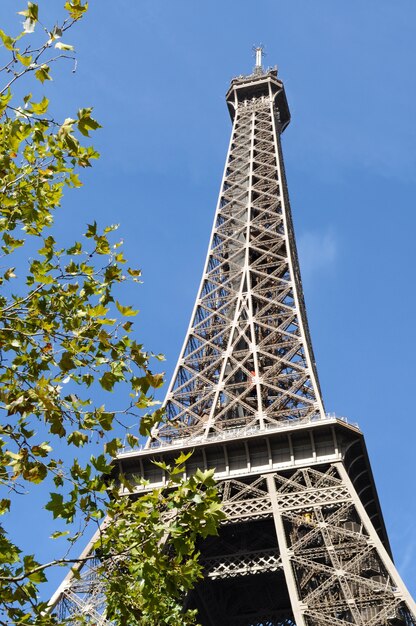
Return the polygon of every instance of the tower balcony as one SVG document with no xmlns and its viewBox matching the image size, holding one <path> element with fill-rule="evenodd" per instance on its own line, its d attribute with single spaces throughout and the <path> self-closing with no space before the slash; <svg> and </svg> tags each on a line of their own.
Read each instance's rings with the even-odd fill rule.
<svg viewBox="0 0 416 626">
<path fill-rule="evenodd" d="M 277 76 L 277 68 L 270 69 L 266 71 L 256 69 L 253 74 L 246 76 L 240 76 L 233 79 L 226 95 L 226 99 L 231 118 L 233 120 L 238 106 L 255 98 L 268 98 L 273 101 L 275 109 L 279 116 L 282 131 L 286 128 L 290 121 L 290 113 L 283 83 Z"/>
</svg>

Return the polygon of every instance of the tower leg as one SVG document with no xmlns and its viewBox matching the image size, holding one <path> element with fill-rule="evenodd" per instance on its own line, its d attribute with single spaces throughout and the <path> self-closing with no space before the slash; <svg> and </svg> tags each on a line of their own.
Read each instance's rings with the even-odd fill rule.
<svg viewBox="0 0 416 626">
<path fill-rule="evenodd" d="M 297 626 L 307 626 L 304 617 L 304 611 L 300 600 L 292 566 L 290 561 L 290 557 L 282 518 L 277 503 L 277 495 L 274 475 L 267 475 L 267 482 L 268 490 L 271 500 L 273 515 L 283 568 L 294 617 Z"/>
<path fill-rule="evenodd" d="M 337 463 L 306 466 L 286 472 L 271 472 L 255 478 L 223 481 L 224 507 L 228 520 L 220 530 L 220 535 L 201 546 L 206 578 L 194 598 L 193 606 L 201 610 L 200 624 L 208 626 L 210 613 L 221 616 L 215 626 L 252 626 L 289 624 L 303 626 L 416 626 L 416 612 L 414 604 L 356 492 L 343 464 Z M 208 604 L 213 605 L 204 617 Z"/>
<path fill-rule="evenodd" d="M 414 622 L 416 617 L 416 605 L 395 567 L 393 562 L 379 538 L 364 507 L 353 486 L 343 464 L 337 463 L 337 469 L 344 482 L 348 487 L 352 499 L 362 521 L 366 528 L 370 538 L 374 545 L 383 564 L 391 579 L 395 581 L 398 596 L 403 598 L 412 614 Z"/>
<path fill-rule="evenodd" d="M 287 586 L 297 624 L 308 626 L 327 626 L 354 624 L 358 626 L 383 626 L 416 625 L 416 607 L 398 574 L 388 554 L 374 528 L 360 500 L 342 463 L 334 463 L 327 468 L 311 467 L 300 469 L 289 475 L 271 474 L 267 478 Z"/>
</svg>

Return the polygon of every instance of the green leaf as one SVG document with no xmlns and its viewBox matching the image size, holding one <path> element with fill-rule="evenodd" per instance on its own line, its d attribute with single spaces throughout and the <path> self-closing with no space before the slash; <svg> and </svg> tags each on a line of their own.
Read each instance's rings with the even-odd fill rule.
<svg viewBox="0 0 416 626">
<path fill-rule="evenodd" d="M 175 465 L 180 466 L 178 465 L 182 465 L 192 456 L 193 452 L 194 451 L 191 451 L 187 453 L 181 452 L 179 456 L 175 460 Z"/>
<path fill-rule="evenodd" d="M 139 441 L 138 438 L 130 433 L 128 433 L 126 438 L 127 440 L 128 445 L 132 448 L 136 447 L 137 446 Z"/>
<path fill-rule="evenodd" d="M 56 413 L 48 414 L 48 421 L 50 424 L 50 432 L 57 435 L 61 437 L 65 436 L 66 430 L 63 424 L 61 415 Z"/>
<path fill-rule="evenodd" d="M 160 408 L 152 413 L 143 415 L 140 420 L 139 429 L 139 433 L 144 436 L 150 436 L 151 430 L 156 424 L 160 422 L 165 412 L 165 408 Z"/>
<path fill-rule="evenodd" d="M 77 188 L 81 187 L 83 184 L 80 180 L 78 174 L 72 173 L 69 175 L 69 179 L 72 187 Z"/>
<path fill-rule="evenodd" d="M 201 482 L 203 484 L 209 484 L 214 482 L 213 479 L 216 470 L 212 469 L 203 471 L 199 469 L 197 469 L 195 473 L 195 478 Z"/>
<path fill-rule="evenodd" d="M 48 455 L 52 450 L 52 448 L 48 443 L 44 442 L 43 444 L 37 445 L 32 446 L 31 451 L 34 456 L 47 457 Z"/>
<path fill-rule="evenodd" d="M 61 357 L 60 362 L 59 360 L 59 365 L 62 371 L 65 372 L 75 369 L 76 366 L 74 362 L 73 357 L 69 352 L 64 352 Z"/>
<path fill-rule="evenodd" d="M 47 80 L 52 80 L 52 78 L 49 73 L 50 72 L 50 68 L 48 65 L 44 64 L 40 66 L 40 68 L 35 72 L 35 76 L 42 84 Z"/>
<path fill-rule="evenodd" d="M 5 48 L 11 51 L 12 51 L 16 48 L 14 48 L 14 44 L 16 40 L 7 35 L 4 31 L 0 29 L 0 37 L 2 41 Z"/>
<path fill-rule="evenodd" d="M 148 380 L 150 385 L 154 388 L 160 388 L 164 383 L 164 376 L 163 374 L 159 374 L 153 375 L 149 370 L 146 375 L 147 380 Z"/>
<path fill-rule="evenodd" d="M 170 472 L 171 469 L 169 465 L 162 461 L 157 461 L 153 460 L 152 463 L 154 465 L 162 469 L 162 470 L 166 472 Z"/>
<path fill-rule="evenodd" d="M 99 236 L 95 237 L 96 247 L 95 251 L 99 254 L 110 254 L 111 250 L 108 240 L 105 235 L 101 235 L 103 236 Z"/>
<path fill-rule="evenodd" d="M 123 316 L 128 317 L 135 316 L 137 315 L 139 311 L 135 310 L 128 306 L 125 306 L 121 305 L 117 300 L 116 302 L 116 306 L 119 311 Z"/>
<path fill-rule="evenodd" d="M 53 517 L 56 518 L 61 517 L 63 512 L 64 512 L 64 508 L 63 495 L 59 493 L 50 493 L 50 498 L 49 502 L 45 505 L 45 509 L 50 511 L 53 513 Z"/>
<path fill-rule="evenodd" d="M 158 421 L 158 419 L 156 418 L 154 413 L 150 414 L 143 415 L 140 421 L 139 427 L 139 431 L 142 436 L 149 436 L 153 427 Z"/>
<path fill-rule="evenodd" d="M 0 499 L 0 515 L 2 515 L 10 511 L 11 502 L 10 499 L 6 499 L 2 498 L 4 499 Z"/>
<path fill-rule="evenodd" d="M 134 277 L 138 277 L 141 276 L 142 273 L 141 270 L 137 269 L 135 270 L 131 268 L 128 268 L 127 270 L 128 274 Z"/>
<path fill-rule="evenodd" d="M 90 460 L 93 466 L 96 470 L 102 474 L 108 474 L 111 470 L 112 466 L 108 464 L 106 458 L 104 454 L 100 454 L 96 459 L 93 455 Z"/>
<path fill-rule="evenodd" d="M 87 232 L 85 233 L 85 237 L 90 238 L 92 238 L 96 236 L 97 232 L 97 224 L 95 221 L 91 224 L 88 224 L 87 227 Z"/>
<path fill-rule="evenodd" d="M 121 225 L 117 224 L 112 224 L 104 228 L 104 233 L 108 234 L 107 233 L 116 231 L 119 227 Z"/>
<path fill-rule="evenodd" d="M 46 113 L 48 109 L 49 104 L 49 100 L 45 97 L 44 96 L 40 103 L 31 103 L 31 110 L 36 114 L 37 114 L 41 115 Z"/>
<path fill-rule="evenodd" d="M 9 268 L 8 269 L 4 274 L 5 281 L 6 280 L 10 280 L 11 278 L 15 278 L 16 276 L 14 272 L 15 268 L 13 267 Z"/>
<path fill-rule="evenodd" d="M 0 115 L 3 113 L 6 108 L 12 97 L 12 94 L 10 88 L 9 88 L 5 94 L 0 95 Z"/>
<path fill-rule="evenodd" d="M 29 575 L 28 578 L 31 582 L 36 583 L 42 583 L 47 581 L 46 574 L 42 571 L 38 571 Z"/>
<path fill-rule="evenodd" d="M 109 309 L 103 305 L 102 304 L 98 304 L 97 306 L 92 307 L 88 307 L 88 315 L 91 317 L 98 317 L 105 316 Z"/>
<path fill-rule="evenodd" d="M 34 462 L 30 468 L 30 469 L 23 471 L 23 477 L 28 481 L 35 484 L 40 484 L 46 478 L 47 472 L 47 467 L 43 463 L 39 462 Z"/>
<path fill-rule="evenodd" d="M 73 444 L 77 447 L 84 446 L 87 442 L 88 444 L 89 439 L 88 435 L 79 431 L 73 431 L 67 438 L 68 443 Z"/>
<path fill-rule="evenodd" d="M 27 9 L 22 11 L 18 12 L 18 15 L 21 15 L 34 21 L 38 21 L 38 5 L 30 1 L 29 0 L 27 7 Z"/>
<path fill-rule="evenodd" d="M 51 539 L 55 539 L 66 536 L 68 535 L 70 531 L 57 531 L 53 533 L 50 536 Z"/>
<path fill-rule="evenodd" d="M 85 136 L 89 137 L 89 131 L 94 130 L 102 127 L 96 120 L 91 117 L 92 108 L 85 108 L 78 111 L 78 118 L 77 125 L 80 132 Z"/>
<path fill-rule="evenodd" d="M 13 237 L 13 236 L 6 232 L 4 232 L 3 235 L 4 246 L 2 246 L 2 249 L 5 254 L 9 254 L 10 253 L 17 248 L 22 246 L 24 243 L 24 239 L 17 239 Z"/>
<path fill-rule="evenodd" d="M 75 20 L 82 18 L 85 13 L 88 9 L 88 1 L 83 6 L 81 0 L 70 0 L 65 3 L 64 7 L 69 13 L 71 18 Z"/>
<path fill-rule="evenodd" d="M 16 58 L 26 67 L 27 67 L 32 63 L 33 57 L 31 56 L 25 56 L 18 53 L 16 53 Z"/>
<path fill-rule="evenodd" d="M 108 391 L 112 391 L 115 383 L 117 382 L 118 378 L 111 372 L 106 372 L 99 380 L 100 383 L 103 388 Z"/>
<path fill-rule="evenodd" d="M 105 444 L 105 450 L 110 456 L 115 457 L 116 457 L 119 451 L 123 446 L 122 441 L 118 438 L 114 438 L 114 439 L 110 441 Z"/>
</svg>

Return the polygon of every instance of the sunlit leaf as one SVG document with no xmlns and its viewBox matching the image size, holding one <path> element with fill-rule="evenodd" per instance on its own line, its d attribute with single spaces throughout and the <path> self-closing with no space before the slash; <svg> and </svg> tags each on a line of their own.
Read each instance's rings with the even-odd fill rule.
<svg viewBox="0 0 416 626">
<path fill-rule="evenodd" d="M 50 72 L 50 68 L 48 65 L 44 64 L 35 72 L 35 76 L 42 84 L 46 81 L 48 80 L 52 80 L 52 78 L 49 73 Z"/>
<path fill-rule="evenodd" d="M 58 42 L 55 44 L 55 48 L 66 51 L 73 51 L 74 49 L 74 47 L 72 45 L 63 43 L 64 42 Z"/>
</svg>

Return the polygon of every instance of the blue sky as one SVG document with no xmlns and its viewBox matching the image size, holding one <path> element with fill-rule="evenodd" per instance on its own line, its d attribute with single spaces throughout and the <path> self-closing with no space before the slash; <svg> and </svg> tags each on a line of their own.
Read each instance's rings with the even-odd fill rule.
<svg viewBox="0 0 416 626">
<path fill-rule="evenodd" d="M 77 45 L 78 72 L 62 74 L 44 89 L 63 116 L 71 116 L 80 106 L 92 106 L 103 127 L 94 142 L 103 157 L 83 178 L 85 185 L 80 191 L 68 193 L 56 226 L 64 240 L 77 236 L 85 223 L 95 219 L 102 224 L 120 222 L 128 260 L 143 270 L 144 284 L 126 296 L 141 312 L 137 322 L 137 338 L 153 351 L 166 353 L 166 374 L 172 372 L 188 322 L 205 257 L 231 126 L 224 98 L 231 77 L 252 71 L 252 45 L 261 42 L 266 46 L 266 65 L 277 65 L 287 93 L 293 119 L 282 140 L 311 332 L 326 409 L 358 422 L 364 432 L 396 563 L 412 594 L 416 596 L 416 503 L 414 482 L 416 338 L 415 228 L 416 162 L 416 5 L 414 0 L 352 0 L 345 2 L 330 0 L 212 0 L 208 2 L 185 0 L 102 0 L 90 3 L 89 15 L 70 35 L 68 42 Z M 50 0 L 39 3 L 41 12 L 52 15 L 58 2 Z M 3 0 L 2 5 L 14 12 L 16 0 Z"/>
</svg>

